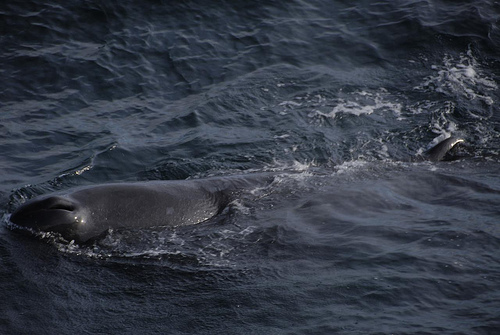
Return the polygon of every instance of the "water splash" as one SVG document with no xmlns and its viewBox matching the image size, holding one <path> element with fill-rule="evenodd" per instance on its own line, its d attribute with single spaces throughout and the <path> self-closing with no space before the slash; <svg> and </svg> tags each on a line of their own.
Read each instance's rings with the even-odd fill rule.
<svg viewBox="0 0 500 335">
<path fill-rule="evenodd" d="M 458 59 L 448 55 L 445 56 L 442 64 L 436 65 L 432 65 L 431 69 L 435 71 L 433 75 L 426 77 L 421 85 L 416 86 L 414 89 L 421 91 L 434 91 L 456 97 L 460 97 L 469 100 L 479 100 L 490 106 L 495 103 L 489 92 L 497 90 L 498 86 L 496 82 L 485 74 L 474 57 L 470 49 L 464 54 L 460 54 Z"/>
<path fill-rule="evenodd" d="M 380 89 L 376 92 L 358 91 L 349 93 L 346 98 L 337 98 L 328 105 L 333 105 L 333 109 L 326 111 L 323 109 L 316 109 L 309 113 L 309 117 L 314 118 L 334 118 L 340 114 L 349 114 L 357 116 L 368 115 L 375 113 L 391 113 L 400 118 L 402 108 L 402 104 L 394 100 L 385 89 Z"/>
</svg>

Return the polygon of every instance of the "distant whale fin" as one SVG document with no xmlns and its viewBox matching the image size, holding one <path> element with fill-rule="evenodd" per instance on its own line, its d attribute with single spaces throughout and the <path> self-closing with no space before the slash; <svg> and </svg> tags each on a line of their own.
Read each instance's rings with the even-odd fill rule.
<svg viewBox="0 0 500 335">
<path fill-rule="evenodd" d="M 440 142 L 436 145 L 424 153 L 425 157 L 427 160 L 435 162 L 443 160 L 445 157 L 457 144 L 465 142 L 465 140 L 461 138 L 452 136 Z"/>
</svg>

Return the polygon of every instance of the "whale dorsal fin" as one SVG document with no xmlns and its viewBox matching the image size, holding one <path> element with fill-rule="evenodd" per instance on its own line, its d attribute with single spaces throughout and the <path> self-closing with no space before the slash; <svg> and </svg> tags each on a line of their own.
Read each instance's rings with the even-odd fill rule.
<svg viewBox="0 0 500 335">
<path fill-rule="evenodd" d="M 436 145 L 428 150 L 425 154 L 426 158 L 431 161 L 435 162 L 443 160 L 447 153 L 452 149 L 459 143 L 466 142 L 461 138 L 452 136 L 440 142 Z"/>
</svg>

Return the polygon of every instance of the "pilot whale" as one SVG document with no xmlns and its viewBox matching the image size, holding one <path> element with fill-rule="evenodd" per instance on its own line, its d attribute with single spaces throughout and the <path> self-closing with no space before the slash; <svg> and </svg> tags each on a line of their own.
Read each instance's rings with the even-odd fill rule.
<svg viewBox="0 0 500 335">
<path fill-rule="evenodd" d="M 232 201 L 236 199 L 240 191 L 270 184 L 274 178 L 273 173 L 257 174 L 176 181 L 157 181 L 126 183 L 112 183 L 72 189 L 66 192 L 53 194 L 36 198 L 25 203 L 12 213 L 10 220 L 16 226 L 44 232 L 56 232 L 69 241 L 73 240 L 80 244 L 102 237 L 110 228 L 133 228 L 192 225 L 203 222 L 217 215 Z M 439 143 L 424 154 L 429 161 L 441 161 L 452 148 L 464 140 L 452 137 Z"/>
<path fill-rule="evenodd" d="M 17 226 L 31 229 L 35 231 L 56 232 L 69 241 L 73 240 L 80 243 L 96 239 L 112 228 L 140 228 L 166 226 L 179 226 L 196 224 L 207 220 L 218 214 L 245 189 L 252 189 L 272 182 L 272 176 L 257 174 L 247 176 L 243 175 L 239 176 L 173 181 L 157 181 L 122 183 L 112 183 L 72 189 L 68 192 L 39 197 L 29 201 L 19 207 L 10 217 L 10 221 Z"/>
</svg>

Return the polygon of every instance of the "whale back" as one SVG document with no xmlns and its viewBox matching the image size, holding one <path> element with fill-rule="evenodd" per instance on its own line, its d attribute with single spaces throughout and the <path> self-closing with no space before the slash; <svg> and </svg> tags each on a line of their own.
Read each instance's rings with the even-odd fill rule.
<svg viewBox="0 0 500 335">
<path fill-rule="evenodd" d="M 57 232 L 67 239 L 84 242 L 100 236 L 111 228 L 135 228 L 190 225 L 203 222 L 220 213 L 243 190 L 269 183 L 270 175 L 260 175 L 225 177 L 176 181 L 156 181 L 129 183 L 112 183 L 79 188 L 66 192 L 33 199 L 19 207 L 11 216 L 11 222 L 17 225 L 40 231 L 52 231 Z"/>
<path fill-rule="evenodd" d="M 435 162 L 442 161 L 449 152 L 458 144 L 464 142 L 464 139 L 456 137 L 449 137 L 428 150 L 425 154 L 425 158 L 430 161 Z"/>
</svg>

